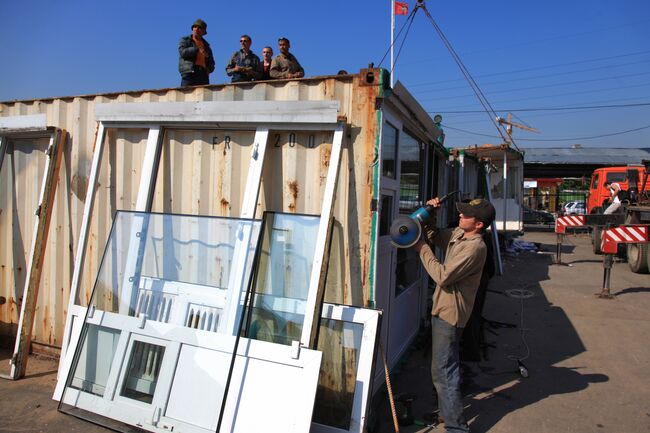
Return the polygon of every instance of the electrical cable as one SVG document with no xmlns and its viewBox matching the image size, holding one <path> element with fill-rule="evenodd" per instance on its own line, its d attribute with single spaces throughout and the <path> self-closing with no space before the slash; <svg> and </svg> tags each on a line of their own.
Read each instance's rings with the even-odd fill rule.
<svg viewBox="0 0 650 433">
<path fill-rule="evenodd" d="M 650 124 L 642 127 L 612 133 L 599 135 L 586 137 L 563 138 L 545 139 L 526 139 L 520 138 L 517 140 L 526 141 L 568 141 L 585 140 L 601 138 L 619 135 L 646 129 L 650 128 Z M 493 138 L 500 138 L 496 136 L 469 131 L 459 128 L 452 127 L 447 125 L 442 125 L 446 128 L 474 135 L 483 136 Z"/>
<path fill-rule="evenodd" d="M 622 108 L 650 106 L 650 102 L 645 102 L 643 103 L 617 104 L 607 105 L 580 106 L 558 107 L 528 108 L 505 109 L 499 110 L 501 111 L 514 113 L 515 112 L 525 112 L 548 111 L 582 110 L 585 109 L 599 109 Z M 428 111 L 427 113 L 463 114 L 478 113 L 483 113 L 483 110 L 471 110 L 449 111 Z"/>
<path fill-rule="evenodd" d="M 571 95 L 580 95 L 587 94 L 592 95 L 596 90 L 600 93 L 611 91 L 619 91 L 623 89 L 640 88 L 638 87 L 648 88 L 650 83 L 640 83 L 642 84 L 637 84 L 625 86 L 620 86 L 608 88 L 592 89 L 584 91 L 569 92 L 565 92 L 558 94 L 547 94 L 540 96 L 538 96 L 501 100 L 494 102 L 500 104 L 521 101 L 528 101 L 540 99 L 546 99 L 550 98 L 563 97 Z M 447 97 L 443 98 L 438 98 L 420 99 L 420 101 L 439 101 L 443 99 L 457 99 L 457 97 Z M 468 105 L 460 106 L 452 107 L 450 108 L 459 109 L 472 106 Z"/>
<path fill-rule="evenodd" d="M 496 121 L 496 113 L 485 96 L 458 54 L 429 12 L 423 2 L 423 0 L 418 0 L 418 4 L 422 9 L 445 46 L 451 55 L 454 61 L 469 84 L 480 103 L 493 124 L 499 133 L 504 142 L 510 142 L 519 152 L 519 150 L 511 136 L 509 141 Z"/>
<path fill-rule="evenodd" d="M 502 75 L 515 74 L 546 69 L 551 69 L 566 66 L 596 62 L 604 60 L 610 60 L 618 58 L 642 55 L 650 53 L 650 49 L 646 51 L 643 51 L 618 55 L 596 58 L 564 63 L 560 63 L 551 65 L 546 65 L 503 72 L 498 72 L 487 74 L 477 75 L 482 78 Z M 444 80 L 431 82 L 417 83 L 409 83 L 409 88 L 411 88 L 433 84 L 442 84 L 451 82 L 462 81 L 462 79 L 452 79 L 448 80 Z"/>
<path fill-rule="evenodd" d="M 397 34 L 394 39 L 389 46 L 386 52 L 378 64 L 378 67 L 380 67 L 388 54 L 389 54 L 395 43 L 398 39 L 404 28 L 412 18 L 415 14 L 417 10 L 417 6 L 409 15 Z"/>
<path fill-rule="evenodd" d="M 405 42 L 407 38 L 411 28 L 412 23 L 413 24 L 416 11 L 417 11 L 418 8 L 417 5 L 413 12 L 412 18 L 411 18 L 409 23 L 405 34 L 396 56 L 395 57 L 392 67 L 391 72 L 391 76 L 393 73 L 393 71 L 401 52 Z"/>
<path fill-rule="evenodd" d="M 494 90 L 490 92 L 491 95 L 500 94 L 509 94 L 516 92 L 545 89 L 567 86 L 579 85 L 590 82 L 599 81 L 607 81 L 626 77 L 621 76 L 617 77 L 609 77 L 605 79 L 586 80 L 537 86 L 533 86 L 525 88 L 517 88 L 501 90 Z M 592 88 L 586 91 L 568 92 L 564 92 L 560 94 L 548 95 L 540 96 L 544 98 L 580 94 L 591 94 L 597 91 L 601 92 L 613 90 L 619 91 L 622 89 L 643 86 L 649 86 L 648 82 L 639 83 L 623 86 L 619 86 L 607 88 Z M 457 94 L 452 96 L 438 96 L 426 98 L 419 98 L 420 101 L 436 101 L 460 99 L 473 95 L 469 94 Z M 527 100 L 534 99 L 538 99 L 541 97 L 527 97 L 514 100 L 519 100 L 523 99 Z M 646 73 L 629 75 L 627 77 L 631 76 L 650 75 L 650 71 Z"/>
<path fill-rule="evenodd" d="M 650 59 L 646 59 L 641 61 L 614 65 L 609 65 L 573 71 L 568 71 L 549 74 L 531 76 L 527 77 L 511 78 L 504 80 L 491 81 L 483 82 L 483 85 L 508 84 L 518 81 L 524 81 L 540 79 L 540 78 L 545 79 L 556 76 L 562 76 L 576 74 L 584 72 L 592 72 L 596 70 L 606 69 L 609 70 L 623 66 L 637 65 L 637 64 L 650 62 Z M 414 91 L 413 94 L 421 94 L 425 93 L 447 91 L 466 88 L 463 86 L 452 86 L 454 87 L 445 86 L 441 88 L 426 89 L 419 91 Z"/>
</svg>

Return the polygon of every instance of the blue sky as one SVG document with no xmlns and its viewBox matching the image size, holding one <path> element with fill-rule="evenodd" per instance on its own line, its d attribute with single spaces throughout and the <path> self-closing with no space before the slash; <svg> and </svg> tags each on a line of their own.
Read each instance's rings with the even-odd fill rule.
<svg viewBox="0 0 650 433">
<path fill-rule="evenodd" d="M 227 83 L 224 66 L 243 32 L 253 37 L 253 50 L 259 53 L 265 44 L 276 48 L 277 37 L 284 36 L 292 40 L 292 52 L 299 58 L 308 76 L 335 74 L 341 68 L 353 73 L 373 62 L 377 65 L 390 45 L 390 1 L 250 1 L 244 2 L 141 0 L 102 2 L 90 0 L 25 0 L 0 2 L 0 101 L 171 87 L 181 82 L 177 70 L 177 41 L 190 32 L 191 23 L 200 16 L 208 23 L 207 39 L 212 45 L 218 68 L 211 77 L 211 83 Z M 625 0 L 618 2 L 597 0 L 499 1 L 428 1 L 424 3 L 494 108 L 503 118 L 513 109 L 514 121 L 540 129 L 540 134 L 514 129 L 514 136 L 518 147 L 568 147 L 578 142 L 584 146 L 650 147 L 650 105 L 630 105 L 650 103 L 650 2 L 646 0 Z M 496 130 L 486 113 L 481 106 L 426 16 L 420 10 L 415 16 L 403 46 L 399 39 L 395 50 L 401 49 L 394 73 L 431 114 L 442 113 L 447 147 L 499 142 Z M 625 105 L 603 109 L 563 109 L 557 108 L 602 106 Z M 396 31 L 403 27 L 407 17 L 397 16 Z M 388 57 L 381 66 L 389 67 Z M 594 139 L 586 137 L 613 135 Z"/>
</svg>

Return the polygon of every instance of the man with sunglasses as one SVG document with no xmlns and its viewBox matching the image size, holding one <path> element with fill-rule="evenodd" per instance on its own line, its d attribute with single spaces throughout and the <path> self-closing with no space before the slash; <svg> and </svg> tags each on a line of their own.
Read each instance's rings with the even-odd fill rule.
<svg viewBox="0 0 650 433">
<path fill-rule="evenodd" d="M 233 53 L 226 67 L 226 74 L 231 77 L 231 82 L 243 82 L 261 79 L 262 73 L 260 61 L 259 57 L 250 50 L 252 40 L 249 35 L 244 34 L 240 38 L 241 49 Z"/>
<path fill-rule="evenodd" d="M 429 242 L 445 251 L 444 262 L 439 261 L 428 243 L 421 238 L 413 247 L 418 253 L 427 272 L 436 283 L 436 288 L 433 295 L 433 302 L 431 326 L 432 330 L 432 357 L 431 374 L 438 398 L 438 407 L 445 424 L 446 432 L 470 432 L 463 414 L 462 396 L 460 390 L 460 366 L 459 343 L 462 332 L 470 317 L 480 282 L 487 254 L 487 247 L 482 238 L 482 233 L 494 221 L 496 212 L 494 206 L 485 199 L 475 199 L 467 203 L 457 203 L 456 207 L 460 214 L 459 226 L 454 229 L 446 229 L 436 232 L 428 228 L 425 231 Z M 437 208 L 441 204 L 439 198 L 433 198 L 426 203 Z"/>
<path fill-rule="evenodd" d="M 209 74 L 214 71 L 215 65 L 213 54 L 209 44 L 203 37 L 207 34 L 207 24 L 201 19 L 197 19 L 192 26 L 192 34 L 188 36 L 181 38 L 178 48 L 179 52 L 179 72 L 182 78 L 181 87 L 209 84 Z"/>
<path fill-rule="evenodd" d="M 282 37 L 278 39 L 278 43 L 280 51 L 280 54 L 274 58 L 271 65 L 270 76 L 274 79 L 283 79 L 300 78 L 304 77 L 304 70 L 294 55 L 289 52 L 290 42 L 287 38 Z"/>
</svg>

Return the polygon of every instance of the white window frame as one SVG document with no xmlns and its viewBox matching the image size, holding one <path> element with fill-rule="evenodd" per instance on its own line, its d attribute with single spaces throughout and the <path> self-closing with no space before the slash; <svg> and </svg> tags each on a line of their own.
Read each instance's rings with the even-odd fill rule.
<svg viewBox="0 0 650 433">
<path fill-rule="evenodd" d="M 311 369 L 301 366 L 304 371 L 315 371 L 314 381 L 304 380 L 304 387 L 313 383 L 312 399 L 303 395 L 295 396 L 296 403 L 310 419 L 320 363 L 320 352 L 306 349 L 313 346 L 318 322 L 314 318 L 322 301 L 327 256 L 326 252 L 332 223 L 334 196 L 340 163 L 344 124 L 337 119 L 338 101 L 297 101 L 291 102 L 262 101 L 254 102 L 149 103 L 145 104 L 101 104 L 96 107 L 96 116 L 99 122 L 89 184 L 71 290 L 62 359 L 59 370 L 59 380 L 54 396 L 55 400 L 61 398 L 79 345 L 83 321 L 78 319 L 86 316 L 86 308 L 74 304 L 77 297 L 97 182 L 106 129 L 119 127 L 136 128 L 149 127 L 149 133 L 135 211 L 150 211 L 154 185 L 153 178 L 162 147 L 161 130 L 166 127 L 186 128 L 197 127 L 221 127 L 224 122 L 230 127 L 239 126 L 250 128 L 257 121 L 254 148 L 251 157 L 241 216 L 251 217 L 255 214 L 269 130 L 309 130 L 332 131 L 334 136 L 322 206 L 318 233 L 300 344 L 302 350 L 287 346 L 261 344 L 265 348 L 258 356 L 261 361 L 287 364 L 289 358 L 310 363 Z M 224 413 L 225 427 L 230 422 L 235 430 L 248 418 L 257 419 L 253 413 L 246 417 L 239 417 L 238 413 L 247 410 L 236 400 L 227 399 Z M 252 385 L 236 380 L 240 351 L 238 350 L 230 395 Z M 268 354 L 279 350 L 283 355 L 281 361 L 274 361 Z M 136 266 L 136 254 L 131 254 L 127 261 L 129 268 Z M 229 299 L 231 306 L 241 302 L 242 293 Z M 95 315 L 108 318 L 111 313 L 97 311 L 90 319 L 94 320 Z M 239 322 L 235 316 L 228 320 L 234 331 Z M 248 391 L 254 401 L 259 390 L 257 386 Z M 235 249 L 235 257 L 246 254 L 246 248 Z M 247 350 L 265 342 L 255 342 L 245 345 Z M 164 325 L 149 320 L 144 327 Z M 239 376 L 250 374 L 247 369 L 242 369 Z M 132 317 L 134 324 L 141 321 Z M 66 390 L 66 400 L 71 389 Z"/>
<path fill-rule="evenodd" d="M 252 218 L 255 214 L 269 130 L 293 130 L 299 127 L 304 130 L 335 130 L 335 135 L 325 191 L 333 195 L 340 160 L 343 125 L 337 118 L 339 101 L 205 101 L 198 102 L 120 103 L 98 104 L 95 108 L 98 125 L 79 240 L 73 273 L 58 375 L 59 380 L 68 373 L 71 359 L 67 353 L 72 344 L 72 353 L 76 349 L 82 325 L 78 319 L 85 316 L 86 308 L 76 304 L 86 249 L 104 143 L 107 129 L 122 127 L 134 129 L 146 127 L 150 130 L 145 152 L 145 157 L 135 211 L 150 212 L 153 187 L 152 177 L 162 146 L 162 127 L 191 128 L 222 127 L 223 123 L 230 127 L 256 127 L 255 144 L 251 157 L 241 217 Z M 307 347 L 312 337 L 308 339 L 304 332 L 305 328 L 313 332 L 313 317 L 304 325 L 300 343 Z M 308 299 L 308 311 L 314 311 L 318 300 L 322 298 L 322 293 L 317 293 Z M 322 207 L 330 216 L 326 222 L 329 226 L 333 207 L 326 194 Z M 311 292 L 314 272 L 326 269 L 322 256 L 314 266 L 310 283 Z M 319 227 L 319 234 L 328 233 L 327 228 Z M 55 391 L 54 398 L 59 400 L 60 392 Z"/>
<path fill-rule="evenodd" d="M 310 433 L 360 433 L 365 432 L 370 394 L 372 389 L 373 371 L 376 349 L 379 337 L 381 312 L 376 310 L 324 303 L 321 318 L 354 323 L 363 325 L 363 332 L 359 356 L 350 426 L 347 430 L 312 422 Z"/>
</svg>

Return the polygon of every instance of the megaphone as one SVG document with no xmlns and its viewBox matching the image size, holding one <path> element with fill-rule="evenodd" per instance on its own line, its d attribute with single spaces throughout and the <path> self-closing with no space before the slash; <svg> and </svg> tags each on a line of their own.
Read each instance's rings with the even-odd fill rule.
<svg viewBox="0 0 650 433">
<path fill-rule="evenodd" d="M 422 235 L 422 224 L 431 220 L 435 215 L 435 208 L 429 204 L 418 209 L 408 216 L 401 216 L 395 219 L 391 225 L 389 232 L 392 244 L 398 248 L 408 248 L 416 244 Z M 440 205 L 456 194 L 460 191 L 453 191 L 440 198 Z"/>
</svg>

